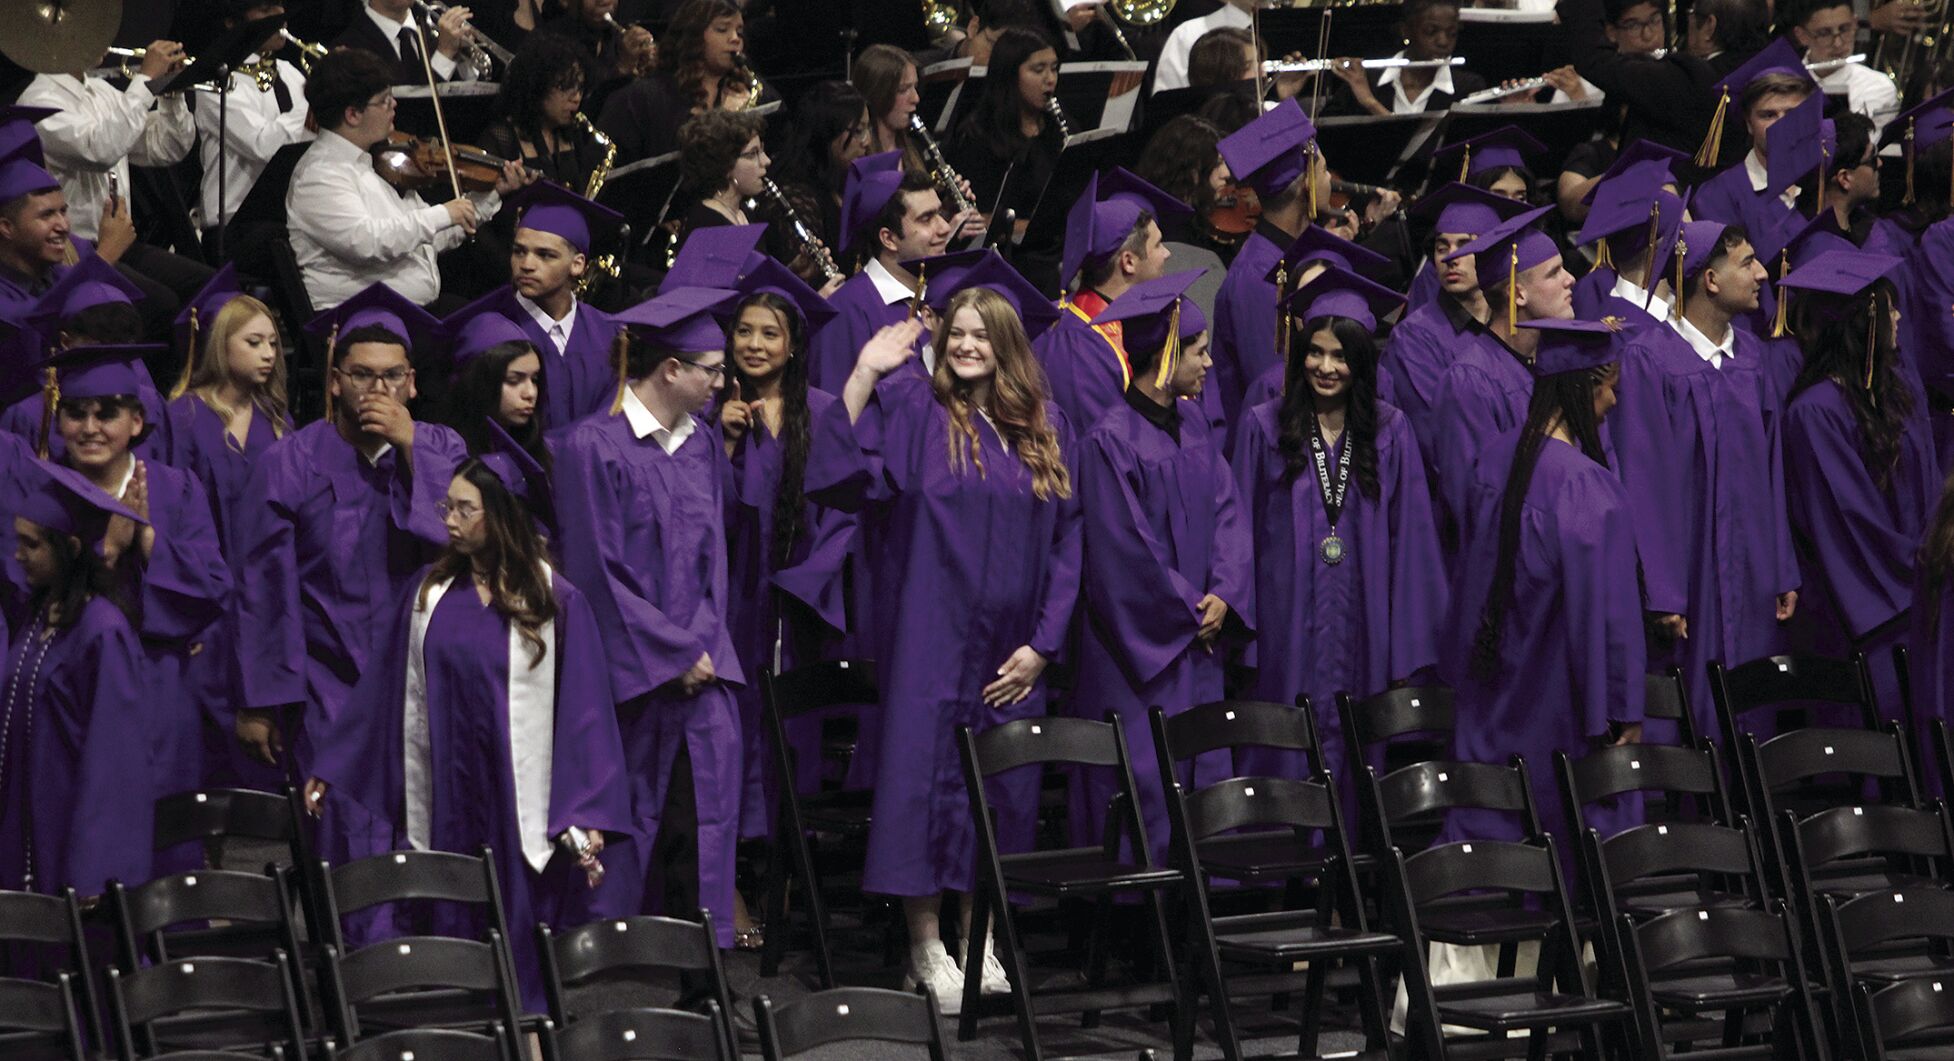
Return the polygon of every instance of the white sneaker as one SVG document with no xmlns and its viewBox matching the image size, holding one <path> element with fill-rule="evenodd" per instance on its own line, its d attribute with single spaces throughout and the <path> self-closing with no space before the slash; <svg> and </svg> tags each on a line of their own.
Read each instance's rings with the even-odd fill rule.
<svg viewBox="0 0 1954 1061">
<path fill-rule="evenodd" d="M 994 941 L 987 941 L 981 974 L 982 978 L 980 990 L 983 995 L 993 995 L 1010 994 L 1012 987 L 1007 975 L 995 953 Z M 967 950 L 964 950 L 964 966 L 967 970 Z"/>
<path fill-rule="evenodd" d="M 939 1011 L 945 1016 L 960 1016 L 964 981 L 962 973 L 957 964 L 950 956 L 940 940 L 911 947 L 909 968 L 904 976 L 902 990 L 912 991 L 920 984 L 928 984 L 936 994 Z"/>
</svg>

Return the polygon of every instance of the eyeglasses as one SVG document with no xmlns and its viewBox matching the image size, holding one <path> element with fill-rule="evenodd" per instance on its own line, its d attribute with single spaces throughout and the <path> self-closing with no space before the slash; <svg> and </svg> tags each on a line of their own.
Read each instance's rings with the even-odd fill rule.
<svg viewBox="0 0 1954 1061">
<path fill-rule="evenodd" d="M 1643 19 L 1621 19 L 1614 23 L 1615 28 L 1620 32 L 1629 34 L 1659 30 L 1665 27 L 1665 18 L 1660 14 Z"/>
<path fill-rule="evenodd" d="M 764 154 L 764 148 L 760 146 L 743 151 L 738 155 L 739 159 L 747 161 L 758 161 Z"/>
<path fill-rule="evenodd" d="M 366 108 L 382 108 L 394 106 L 397 101 L 392 92 L 388 91 L 377 97 L 367 101 Z"/>
<path fill-rule="evenodd" d="M 1806 30 L 1805 35 L 1815 43 L 1849 40 L 1856 37 L 1858 30 L 1856 23 L 1848 23 L 1828 29 L 1818 30 Z"/>
<path fill-rule="evenodd" d="M 333 370 L 357 390 L 371 390 L 383 386 L 390 389 L 402 385 L 412 374 L 412 368 L 397 368 L 378 373 L 363 369 L 355 369 L 351 370 L 336 368 Z"/>
<path fill-rule="evenodd" d="M 696 368 L 722 379 L 726 376 L 729 366 L 723 362 L 710 365 L 681 359 L 683 364 Z"/>
<path fill-rule="evenodd" d="M 456 505 L 444 499 L 436 503 L 436 509 L 441 518 L 445 520 L 452 515 L 465 523 L 473 520 L 483 512 L 482 508 L 476 504 L 464 502 Z"/>
</svg>

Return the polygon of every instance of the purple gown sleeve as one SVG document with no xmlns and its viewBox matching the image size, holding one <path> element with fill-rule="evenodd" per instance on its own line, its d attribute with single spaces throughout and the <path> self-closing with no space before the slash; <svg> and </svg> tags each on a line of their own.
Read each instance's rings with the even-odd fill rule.
<svg viewBox="0 0 1954 1061">
<path fill-rule="evenodd" d="M 1380 479 L 1389 483 L 1391 506 L 1387 515 L 1391 548 L 1390 625 L 1388 678 L 1392 681 L 1409 679 L 1421 669 L 1437 666 L 1439 627 L 1448 608 L 1449 586 L 1431 506 L 1431 498 L 1415 434 L 1409 418 L 1401 414 L 1380 425 L 1379 454 L 1390 453 L 1390 459 L 1380 469 Z"/>
<path fill-rule="evenodd" d="M 1617 472 L 1626 489 L 1636 547 L 1642 563 L 1647 610 L 1660 614 L 1685 614 L 1688 610 L 1688 582 L 1683 545 L 1686 534 L 1688 478 L 1694 474 L 1694 455 L 1677 451 L 1678 432 L 1671 419 L 1664 377 L 1650 350 L 1640 344 L 1630 344 L 1620 361 L 1619 406 L 1607 419 L 1615 446 Z"/>
<path fill-rule="evenodd" d="M 1450 521 L 1462 527 L 1466 521 L 1474 468 L 1483 443 L 1501 432 L 1494 413 L 1500 403 L 1491 379 L 1473 365 L 1455 364 L 1445 375 L 1433 406 L 1437 422 L 1434 431 L 1435 466 L 1429 470 L 1438 478 L 1438 492 Z"/>
<path fill-rule="evenodd" d="M 1080 469 L 1077 448 L 1068 423 L 1062 413 L 1048 403 L 1046 408 L 1057 434 L 1059 446 L 1073 487 L 1071 497 L 1054 500 L 1058 506 L 1052 531 L 1051 554 L 1046 567 L 1046 581 L 1030 646 L 1048 661 L 1061 657 L 1080 592 L 1083 568 L 1083 514 L 1080 496 Z"/>
<path fill-rule="evenodd" d="M 554 581 L 558 593 L 555 726 L 553 749 L 551 803 L 548 830 L 552 838 L 572 826 L 630 835 L 634 830 L 629 804 L 629 783 L 624 771 L 625 758 L 610 689 L 602 677 L 609 672 L 596 619 L 585 596 L 560 576 Z"/>
<path fill-rule="evenodd" d="M 625 511 L 619 474 L 610 466 L 589 432 L 579 430 L 566 437 L 556 469 L 557 509 L 566 577 L 584 591 L 604 633 L 613 695 L 619 704 L 635 699 L 682 675 L 708 651 L 708 645 L 646 597 L 631 559 L 623 554 L 627 520 L 657 518 L 655 513 Z M 642 562 L 659 563 L 658 558 L 645 558 Z"/>
<path fill-rule="evenodd" d="M 1555 506 L 1553 527 L 1561 560 L 1568 640 L 1577 701 L 1574 705 L 1584 736 L 1597 737 L 1607 734 L 1610 721 L 1628 724 L 1642 721 L 1646 652 L 1640 602 L 1635 579 L 1635 554 L 1628 507 L 1613 476 L 1598 467 L 1571 479 Z"/>
<path fill-rule="evenodd" d="M 360 857 L 406 846 L 404 832 L 399 826 L 404 802 L 402 734 L 407 650 L 412 614 L 429 568 L 422 568 L 408 581 L 383 630 L 377 631 L 370 663 L 340 708 L 329 715 L 317 711 L 306 721 L 312 752 L 309 773 L 332 787 L 324 813 L 335 818 L 322 836 L 334 855 Z"/>
<path fill-rule="evenodd" d="M 411 461 L 398 461 L 389 492 L 389 511 L 394 527 L 438 546 L 445 546 L 448 540 L 445 524 L 438 512 L 438 505 L 444 500 L 455 473 L 468 456 L 465 444 L 457 433 L 444 426 L 417 421 Z"/>
<path fill-rule="evenodd" d="M 1209 449 L 1211 460 L 1210 475 L 1214 485 L 1215 520 L 1207 591 L 1222 599 L 1229 606 L 1229 620 L 1225 625 L 1244 640 L 1256 630 L 1254 541 L 1248 514 L 1216 438 L 1217 446 Z"/>
<path fill-rule="evenodd" d="M 1788 514 L 1829 588 L 1849 637 L 1859 640 L 1905 611 L 1911 598 L 1912 562 L 1916 543 L 1898 532 L 1887 515 L 1889 505 L 1868 474 L 1856 445 L 1857 427 L 1844 410 L 1804 401 L 1787 412 L 1784 442 Z"/>
<path fill-rule="evenodd" d="M 145 561 L 136 547 L 126 559 L 141 565 L 141 634 L 151 638 L 179 640 L 191 638 L 219 619 L 230 601 L 232 577 L 221 555 L 219 538 L 203 488 L 195 478 L 186 473 L 171 474 L 151 466 L 149 482 L 152 525 L 156 528 L 154 547 Z"/>
<path fill-rule="evenodd" d="M 1132 481 L 1144 473 L 1118 439 L 1095 433 L 1079 446 L 1077 502 L 1083 510 L 1084 584 L 1093 623 L 1105 629 L 1107 643 L 1121 645 L 1121 663 L 1134 689 L 1151 682 L 1186 651 L 1198 632 L 1204 587 L 1190 584 L 1168 559 L 1168 545 L 1154 536 Z"/>
<path fill-rule="evenodd" d="M 119 616 L 102 613 L 102 617 L 85 615 L 82 621 L 95 629 L 71 631 L 68 636 L 94 636 L 85 666 L 75 668 L 74 678 L 83 685 L 71 691 L 76 706 L 87 705 L 88 714 L 73 795 L 67 850 L 66 877 L 83 896 L 99 894 L 105 881 L 113 879 L 132 884 L 149 879 L 151 870 L 150 837 L 153 831 L 153 804 L 158 795 L 157 763 L 151 762 L 155 741 L 143 738 L 156 724 L 142 686 L 143 656 L 133 631 Z"/>
<path fill-rule="evenodd" d="M 296 553 L 296 518 L 299 505 L 297 472 L 288 465 L 304 456 L 295 438 L 271 449 L 255 464 L 240 508 L 238 626 L 234 672 L 238 677 L 241 708 L 266 709 L 307 702 L 303 619 L 299 604 L 298 563 Z"/>
</svg>

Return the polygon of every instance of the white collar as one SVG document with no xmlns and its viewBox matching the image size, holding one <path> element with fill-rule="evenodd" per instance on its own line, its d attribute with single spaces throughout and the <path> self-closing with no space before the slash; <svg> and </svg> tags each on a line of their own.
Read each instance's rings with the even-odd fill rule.
<svg viewBox="0 0 1954 1061">
<path fill-rule="evenodd" d="M 1761 193 L 1765 191 L 1769 181 L 1768 167 L 1766 161 L 1760 157 L 1758 151 L 1754 148 L 1746 153 L 1743 165 L 1753 192 Z"/>
<path fill-rule="evenodd" d="M 321 128 L 315 141 L 315 149 L 319 150 L 338 161 L 365 160 L 368 153 L 338 131 Z"/>
<path fill-rule="evenodd" d="M 622 410 L 635 437 L 641 440 L 650 437 L 669 455 L 687 440 L 695 429 L 694 419 L 689 416 L 684 416 L 676 427 L 667 428 L 643 402 L 628 382 L 624 388 Z"/>
<path fill-rule="evenodd" d="M 1402 88 L 1398 84 L 1404 68 L 1396 67 L 1386 69 L 1378 78 L 1378 86 L 1392 85 L 1399 95 L 1414 105 L 1421 104 L 1433 91 L 1442 91 L 1448 94 L 1455 94 L 1451 67 L 1448 65 L 1435 68 L 1433 79 L 1415 100 L 1405 95 Z M 1405 52 L 1401 50 L 1391 58 L 1401 58 L 1405 57 Z"/>
<path fill-rule="evenodd" d="M 554 318 L 537 303 L 518 292 L 516 298 L 518 303 L 543 330 L 547 334 L 553 332 L 558 326 L 562 327 L 566 338 L 574 327 L 579 304 L 577 298 L 572 297 L 569 309 L 560 321 Z"/>
<path fill-rule="evenodd" d="M 902 302 L 906 302 L 916 297 L 916 293 L 898 279 L 876 258 L 871 258 L 863 271 L 869 277 L 884 305 L 892 305 Z"/>
<path fill-rule="evenodd" d="M 1720 343 L 1712 341 L 1685 316 L 1670 322 L 1675 331 L 1684 339 L 1701 358 L 1718 368 L 1722 368 L 1722 360 L 1735 357 L 1734 340 L 1736 330 L 1734 326 L 1727 327 L 1724 340 Z"/>
<path fill-rule="evenodd" d="M 1610 294 L 1645 308 L 1651 315 L 1661 318 L 1667 315 L 1670 307 L 1670 301 L 1659 294 L 1650 292 L 1618 272 Z"/>
<path fill-rule="evenodd" d="M 407 22 L 393 19 L 380 13 L 369 4 L 363 7 L 364 12 L 387 37 L 390 41 L 396 39 L 401 31 L 407 28 Z"/>
<path fill-rule="evenodd" d="M 370 467 L 377 467 L 382 460 L 393 450 L 392 444 L 383 442 L 381 446 L 369 455 L 355 443 L 355 448 Z"/>
</svg>

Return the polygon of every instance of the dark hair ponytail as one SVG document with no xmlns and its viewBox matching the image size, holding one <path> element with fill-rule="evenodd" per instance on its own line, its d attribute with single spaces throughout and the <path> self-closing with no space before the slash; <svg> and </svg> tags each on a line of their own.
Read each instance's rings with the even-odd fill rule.
<svg viewBox="0 0 1954 1061">
<path fill-rule="evenodd" d="M 739 369 L 733 351 L 739 318 L 749 306 L 761 306 L 775 313 L 783 322 L 788 337 L 790 356 L 781 376 L 782 420 L 781 434 L 782 464 L 774 502 L 772 533 L 768 548 L 771 569 L 778 570 L 786 566 L 802 527 L 805 471 L 811 443 L 811 419 L 808 402 L 806 331 L 797 307 L 777 294 L 763 291 L 746 297 L 736 307 L 727 341 L 727 363 L 732 366 L 743 394 L 750 397 L 756 393 L 756 383 Z"/>
<path fill-rule="evenodd" d="M 1878 489 L 1884 490 L 1891 484 L 1914 408 L 1914 395 L 1896 370 L 1898 351 L 1890 314 L 1896 298 L 1892 282 L 1882 279 L 1873 284 L 1870 295 L 1850 296 L 1853 303 L 1844 314 L 1838 313 L 1835 297 L 1802 295 L 1793 303 L 1794 326 L 1805 360 L 1786 403 L 1808 388 L 1829 379 L 1840 386 L 1859 428 L 1858 448 L 1863 463 Z M 1866 381 L 1868 357 L 1872 362 L 1871 385 Z"/>
<path fill-rule="evenodd" d="M 1611 367 L 1593 371 L 1561 373 L 1535 381 L 1527 417 L 1507 478 L 1501 502 L 1497 560 L 1473 642 L 1468 672 L 1475 678 L 1487 679 L 1497 670 L 1507 612 L 1512 604 L 1520 541 L 1522 511 L 1551 424 L 1557 418 L 1574 434 L 1584 455 L 1606 468 L 1594 406 L 1594 389 Z"/>
</svg>

